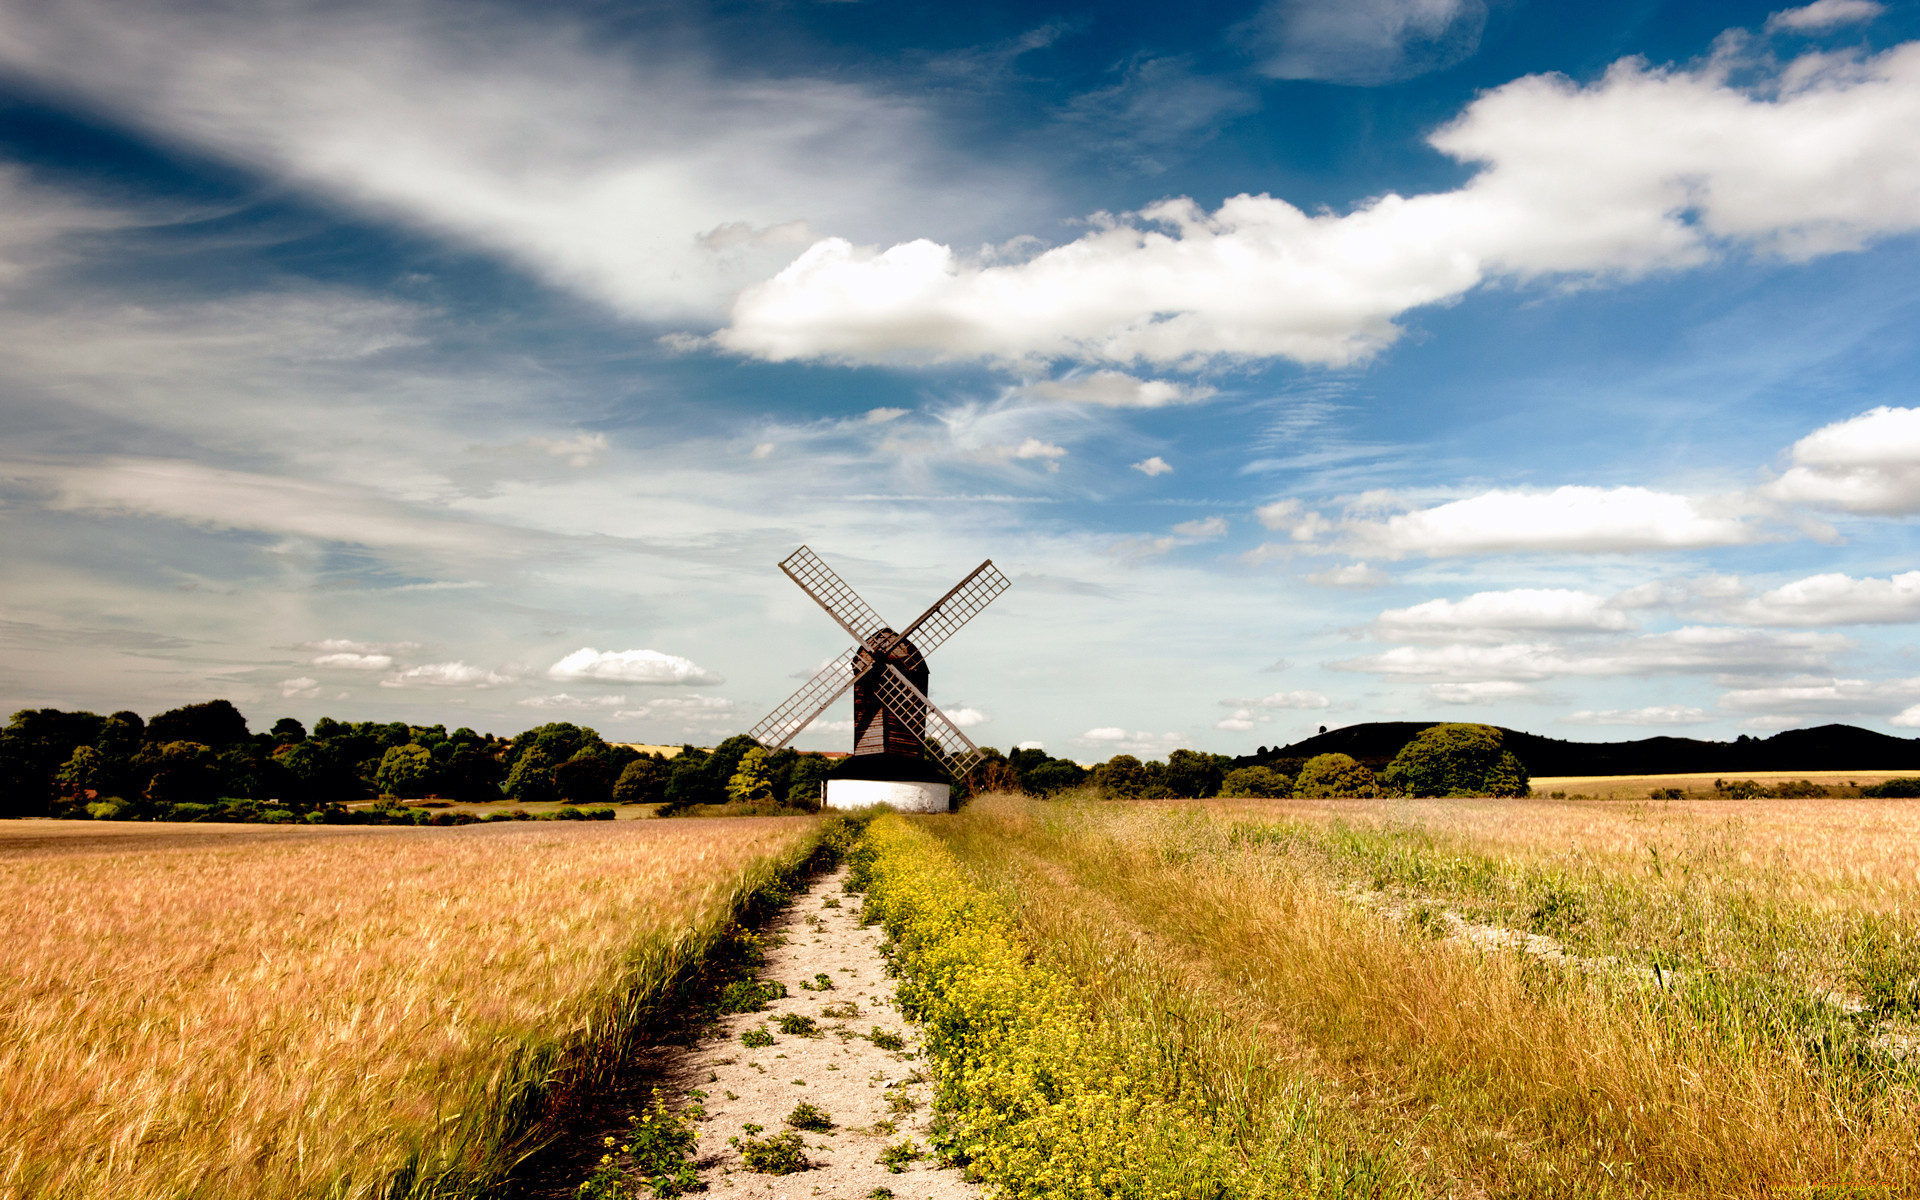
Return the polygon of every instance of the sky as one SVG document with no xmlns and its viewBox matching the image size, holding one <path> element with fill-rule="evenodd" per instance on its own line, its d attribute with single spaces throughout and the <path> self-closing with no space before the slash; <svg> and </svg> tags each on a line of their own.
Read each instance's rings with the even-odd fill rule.
<svg viewBox="0 0 1920 1200">
<path fill-rule="evenodd" d="M 1840 720 L 1909 737 L 1920 731 L 1920 393 L 1920 2 L 1530 4 L 1523 0 L 1204 0 L 1190 5 L 398 0 L 0 0 L 0 701 L 18 707 L 158 710 L 225 696 L 262 729 L 278 717 L 402 720 L 508 734 L 553 719 L 591 725 L 611 740 L 707 744 L 748 728 L 845 647 L 845 636 L 775 565 L 803 543 L 898 624 L 990 557 L 1014 586 L 931 657 L 931 696 L 979 743 L 1090 760 L 1186 747 L 1237 755 L 1361 720 L 1478 720 L 1575 740 L 1756 735 Z M 794 744 L 845 749 L 852 715 L 842 700 Z"/>
</svg>

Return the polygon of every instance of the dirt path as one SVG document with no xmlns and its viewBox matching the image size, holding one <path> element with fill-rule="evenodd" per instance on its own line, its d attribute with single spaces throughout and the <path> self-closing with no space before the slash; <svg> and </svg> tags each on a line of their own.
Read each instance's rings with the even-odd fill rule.
<svg viewBox="0 0 1920 1200">
<path fill-rule="evenodd" d="M 932 1107 L 917 1035 L 893 1005 L 893 985 L 884 972 L 879 928 L 859 925 L 860 897 L 842 894 L 844 869 L 817 881 L 797 899 L 776 927 L 788 944 L 771 949 L 761 978 L 784 984 L 787 996 L 769 1001 L 766 1011 L 723 1017 L 718 1033 L 690 1049 L 678 1075 L 688 1089 L 706 1093 L 696 1157 L 710 1194 L 732 1196 L 861 1198 L 892 1195 L 904 1200 L 942 1200 L 983 1195 L 981 1188 L 963 1181 L 958 1170 L 935 1168 L 925 1142 Z M 810 1168 L 776 1176 L 749 1170 L 734 1140 L 755 1136 L 752 1125 L 761 1126 L 760 1140 L 797 1132 Z M 833 1124 L 826 1130 L 794 1131 L 787 1120 L 804 1101 L 827 1115 Z M 896 1162 L 898 1174 L 878 1161 L 891 1146 L 923 1157 Z M 741 1035 L 765 1029 L 773 1044 L 748 1047 Z M 814 1034 L 782 1032 L 782 1017 L 795 1027 L 811 1020 Z"/>
</svg>

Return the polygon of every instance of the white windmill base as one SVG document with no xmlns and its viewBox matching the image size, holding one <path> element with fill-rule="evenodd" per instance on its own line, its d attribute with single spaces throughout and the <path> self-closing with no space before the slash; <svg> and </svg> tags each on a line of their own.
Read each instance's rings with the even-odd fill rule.
<svg viewBox="0 0 1920 1200">
<path fill-rule="evenodd" d="M 950 810 L 950 784 L 926 782 L 829 778 L 826 783 L 825 807 L 829 809 L 858 809 L 877 804 L 886 805 L 903 812 L 932 812 L 945 813 Z"/>
</svg>

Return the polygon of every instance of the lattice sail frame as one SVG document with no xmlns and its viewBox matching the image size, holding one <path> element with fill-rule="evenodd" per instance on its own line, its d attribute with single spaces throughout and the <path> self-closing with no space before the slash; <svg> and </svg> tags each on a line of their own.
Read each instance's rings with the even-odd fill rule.
<svg viewBox="0 0 1920 1200">
<path fill-rule="evenodd" d="M 945 641 L 1012 585 L 988 559 L 952 588 L 903 631 L 876 647 L 872 669 L 883 670 L 874 693 L 891 713 L 916 731 L 927 753 L 958 780 L 968 774 L 984 755 L 951 719 L 885 657 L 885 650 L 911 636 L 923 657 Z M 770 749 L 782 748 L 866 675 L 855 675 L 852 665 L 871 637 L 889 631 L 883 619 L 804 544 L 778 566 L 858 642 L 824 667 L 748 733 Z"/>
<path fill-rule="evenodd" d="M 931 757 L 957 779 L 964 778 L 984 756 L 983 752 L 896 667 L 888 662 L 882 671 L 875 690 L 880 702 L 912 728 L 917 729 L 923 746 Z"/>
</svg>

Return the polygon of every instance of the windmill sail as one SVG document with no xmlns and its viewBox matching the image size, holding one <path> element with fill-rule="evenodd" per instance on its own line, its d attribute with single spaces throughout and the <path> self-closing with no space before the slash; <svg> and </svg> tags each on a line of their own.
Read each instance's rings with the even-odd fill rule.
<svg viewBox="0 0 1920 1200">
<path fill-rule="evenodd" d="M 985 755 L 966 736 L 905 674 L 889 663 L 884 669 L 874 674 L 878 699 L 900 720 L 918 733 L 928 756 L 937 762 L 957 780 L 964 778 Z"/>
<path fill-rule="evenodd" d="M 1010 582 L 994 565 L 991 560 L 986 560 L 924 613 L 900 635 L 902 640 L 911 639 L 922 655 L 929 654 L 1010 586 Z"/>
<path fill-rule="evenodd" d="M 780 749 L 804 729 L 855 683 L 857 678 L 853 667 L 854 659 L 862 653 L 864 647 L 851 647 L 823 668 L 791 696 L 749 731 L 749 735 L 769 749 Z"/>
<path fill-rule="evenodd" d="M 886 623 L 847 584 L 804 544 L 778 566 L 858 642 L 863 643 L 886 628 Z"/>
</svg>

